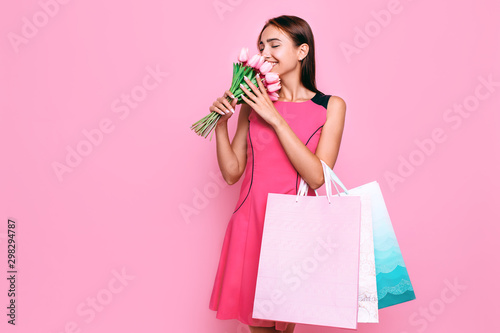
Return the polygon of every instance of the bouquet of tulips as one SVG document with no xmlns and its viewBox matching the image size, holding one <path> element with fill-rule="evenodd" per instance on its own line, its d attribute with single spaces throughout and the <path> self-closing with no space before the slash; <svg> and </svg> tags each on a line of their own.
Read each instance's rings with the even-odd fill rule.
<svg viewBox="0 0 500 333">
<path fill-rule="evenodd" d="M 256 54 L 248 61 L 248 48 L 242 48 L 239 55 L 237 63 L 233 63 L 233 76 L 230 91 L 237 100 L 237 104 L 247 103 L 240 96 L 244 94 L 249 98 L 240 87 L 242 83 L 250 92 L 252 90 L 244 79 L 245 75 L 255 86 L 259 87 L 256 76 L 257 72 L 261 78 L 264 77 L 266 78 L 262 81 L 271 100 L 276 101 L 279 96 L 277 92 L 281 87 L 279 75 L 276 73 L 270 72 L 274 64 L 265 60 L 263 56 Z M 197 134 L 206 138 L 211 131 L 215 128 L 218 121 L 222 115 L 217 112 L 213 111 L 195 123 L 191 125 L 191 129 Z M 228 102 L 233 99 L 227 96 Z"/>
</svg>

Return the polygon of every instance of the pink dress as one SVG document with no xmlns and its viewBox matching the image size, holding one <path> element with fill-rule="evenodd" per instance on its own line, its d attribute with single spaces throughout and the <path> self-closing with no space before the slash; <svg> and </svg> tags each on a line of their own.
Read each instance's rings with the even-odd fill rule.
<svg viewBox="0 0 500 333">
<path fill-rule="evenodd" d="M 209 305 L 210 310 L 217 311 L 216 319 L 236 319 L 245 324 L 253 326 L 274 327 L 279 330 L 286 330 L 287 323 L 252 318 L 262 234 L 268 193 L 296 194 L 300 183 L 300 176 L 289 160 L 273 128 L 252 109 L 248 117 L 249 125 L 247 140 L 247 159 L 245 173 L 236 207 L 228 223 L 222 247 L 221 254 Z M 275 101 L 274 106 L 302 142 L 315 154 L 322 128 L 326 120 L 327 105 L 330 96 L 319 92 L 312 99 L 304 102 L 295 102 Z M 310 187 L 307 195 L 316 195 Z"/>
</svg>

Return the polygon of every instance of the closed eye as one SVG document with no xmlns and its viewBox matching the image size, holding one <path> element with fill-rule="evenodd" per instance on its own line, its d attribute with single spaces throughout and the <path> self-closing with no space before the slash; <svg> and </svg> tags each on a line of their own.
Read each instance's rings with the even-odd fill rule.
<svg viewBox="0 0 500 333">
<path fill-rule="evenodd" d="M 280 45 L 275 45 L 277 46 L 272 46 L 272 48 L 275 48 L 279 46 Z M 264 49 L 260 49 L 260 52 L 264 51 L 262 50 Z"/>
</svg>

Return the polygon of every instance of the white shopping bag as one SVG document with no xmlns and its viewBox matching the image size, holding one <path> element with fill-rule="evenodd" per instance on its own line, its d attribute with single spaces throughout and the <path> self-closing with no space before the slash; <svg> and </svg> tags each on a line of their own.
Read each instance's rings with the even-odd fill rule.
<svg viewBox="0 0 500 333">
<path fill-rule="evenodd" d="M 359 277 L 358 316 L 358 323 L 379 323 L 378 310 L 378 303 L 376 273 L 374 251 L 373 229 L 372 216 L 372 207 L 371 196 L 369 192 L 359 191 L 359 192 L 347 190 L 338 177 L 332 171 L 327 165 L 329 176 L 338 192 L 336 184 L 340 185 L 344 191 L 338 195 L 344 196 L 352 195 L 361 197 L 361 220 L 360 243 Z M 327 190 L 331 183 L 324 183 Z"/>
<path fill-rule="evenodd" d="M 253 312 L 253 318 L 298 323 L 357 329 L 358 307 L 359 265 L 361 209 L 361 196 L 351 196 L 332 195 L 328 186 L 327 196 L 306 196 L 308 186 L 304 181 L 297 195 L 269 193 L 264 224 Z M 322 161 L 325 178 L 325 183 L 329 181 L 328 166 Z"/>
</svg>

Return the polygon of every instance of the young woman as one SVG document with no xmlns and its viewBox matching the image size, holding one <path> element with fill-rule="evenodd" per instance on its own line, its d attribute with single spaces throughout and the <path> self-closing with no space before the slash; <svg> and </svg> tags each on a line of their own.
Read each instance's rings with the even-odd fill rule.
<svg viewBox="0 0 500 333">
<path fill-rule="evenodd" d="M 268 193 L 296 194 L 301 176 L 310 186 L 308 195 L 315 195 L 314 191 L 324 183 L 322 166 L 320 159 L 333 169 L 338 156 L 344 124 L 346 105 L 343 99 L 337 96 L 325 95 L 315 87 L 315 59 L 313 34 L 308 23 L 299 17 L 282 15 L 267 21 L 258 38 L 258 48 L 267 61 L 275 63 L 272 72 L 280 73 L 281 83 L 278 100 L 273 103 L 267 95 L 263 83 L 259 81 L 257 86 L 247 81 L 252 90 L 242 88 L 250 98 L 242 97 L 247 104 L 241 104 L 236 131 L 233 140 L 229 142 L 227 120 L 233 116 L 236 99 L 229 103 L 226 98 L 232 93 L 228 90 L 208 108 L 222 115 L 215 129 L 216 135 L 217 158 L 222 175 L 228 184 L 235 184 L 245 172 L 238 202 L 227 227 L 209 306 L 213 310 L 217 311 L 216 319 L 236 319 L 249 326 L 251 332 L 293 332 L 296 323 L 290 323 L 252 318 L 262 235 Z M 266 309 L 255 309 L 262 312 Z"/>
</svg>

